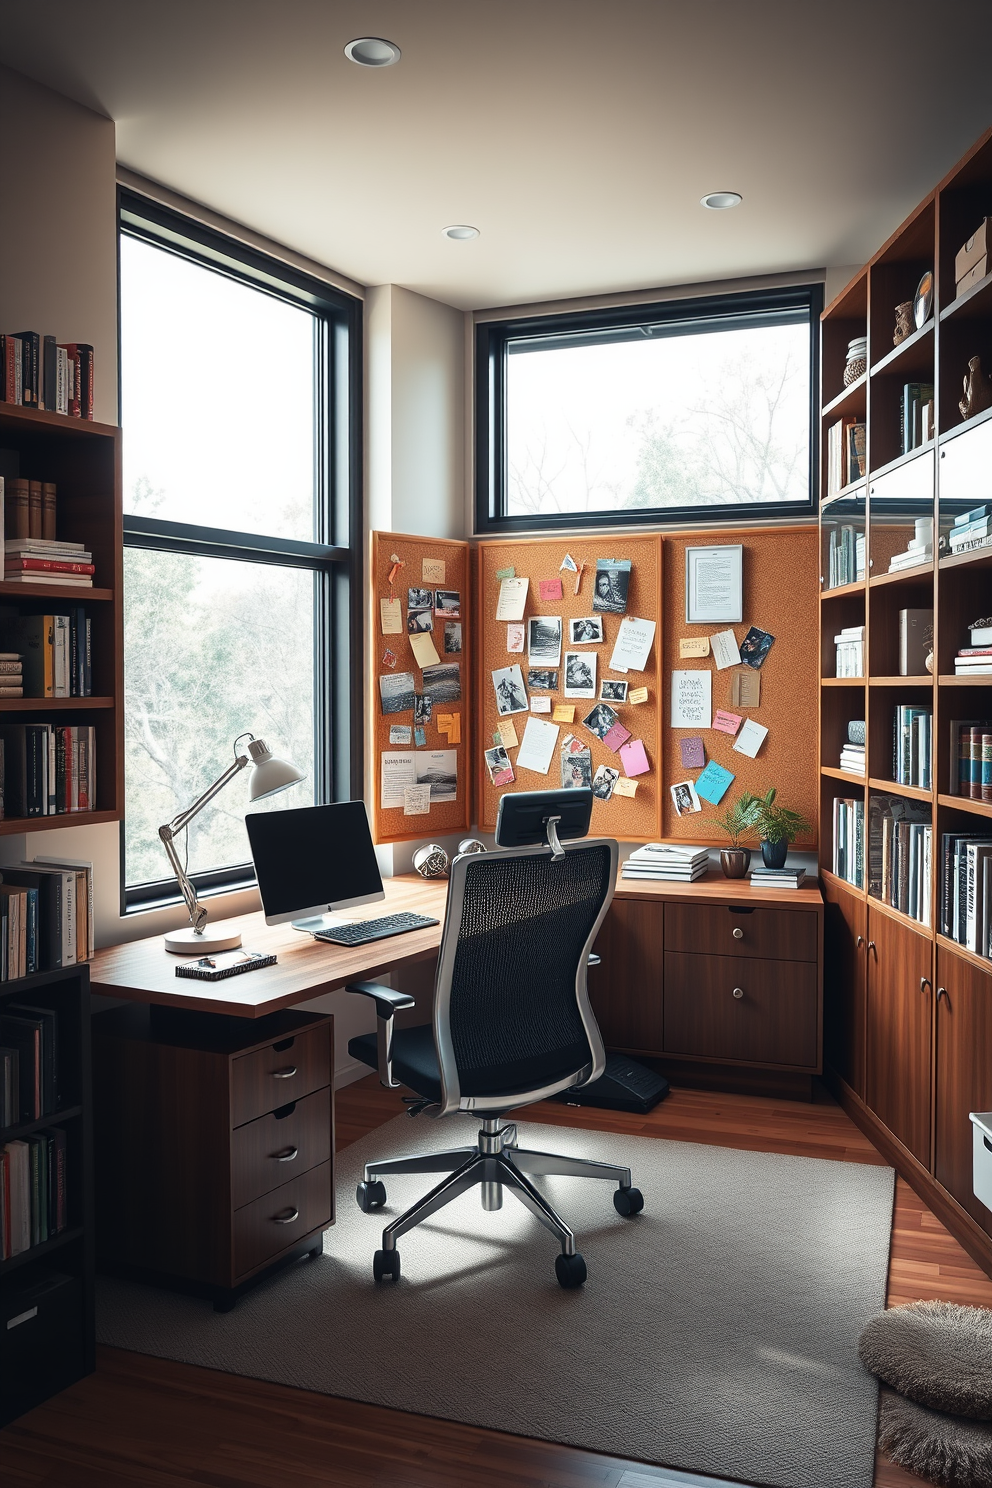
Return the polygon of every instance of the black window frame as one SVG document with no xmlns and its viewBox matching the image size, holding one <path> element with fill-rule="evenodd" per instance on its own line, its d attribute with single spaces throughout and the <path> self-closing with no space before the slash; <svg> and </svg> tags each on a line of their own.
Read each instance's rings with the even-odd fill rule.
<svg viewBox="0 0 992 1488">
<path fill-rule="evenodd" d="M 317 496 L 316 542 L 307 542 L 123 514 L 123 546 L 307 569 L 315 575 L 314 628 L 315 723 L 314 798 L 317 803 L 362 798 L 364 785 L 362 540 L 363 306 L 360 299 L 122 186 L 118 188 L 118 324 L 120 329 L 119 239 L 128 235 L 313 313 L 317 319 L 315 480 Z M 124 915 L 182 901 L 175 878 L 165 870 L 160 880 L 128 886 L 126 879 L 124 830 L 120 833 L 120 913 Z M 257 882 L 251 861 L 190 876 L 200 897 L 251 887 Z M 118 416 L 120 420 L 122 364 L 119 328 Z M 217 759 L 217 776 L 229 761 Z"/>
<path fill-rule="evenodd" d="M 820 318 L 823 307 L 823 284 L 815 281 L 795 286 L 694 297 L 586 311 L 477 322 L 475 345 L 476 536 L 605 527 L 683 524 L 726 524 L 731 515 L 735 525 L 751 521 L 792 520 L 816 517 L 818 493 Z M 507 514 L 506 403 L 507 343 L 520 339 L 560 341 L 566 338 L 574 345 L 600 340 L 637 339 L 657 327 L 657 334 L 673 336 L 775 322 L 786 311 L 807 310 L 810 328 L 809 498 L 801 502 L 745 503 L 737 505 L 638 508 L 629 510 L 511 516 Z"/>
</svg>

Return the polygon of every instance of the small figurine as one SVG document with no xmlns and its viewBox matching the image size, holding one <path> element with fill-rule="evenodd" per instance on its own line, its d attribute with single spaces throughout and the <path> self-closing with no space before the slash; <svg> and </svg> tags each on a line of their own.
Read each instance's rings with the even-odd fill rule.
<svg viewBox="0 0 992 1488">
<path fill-rule="evenodd" d="M 992 405 L 992 378 L 982 372 L 980 356 L 973 356 L 968 363 L 968 371 L 963 380 L 964 397 L 959 401 L 959 409 L 963 419 L 968 419 Z"/>
<path fill-rule="evenodd" d="M 896 324 L 893 339 L 894 347 L 899 345 L 913 332 L 913 301 L 907 301 L 896 306 L 895 312 L 896 318 Z"/>
</svg>

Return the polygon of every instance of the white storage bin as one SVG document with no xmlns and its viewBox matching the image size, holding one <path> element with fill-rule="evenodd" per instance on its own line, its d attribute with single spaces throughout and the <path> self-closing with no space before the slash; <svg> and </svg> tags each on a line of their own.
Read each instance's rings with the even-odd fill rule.
<svg viewBox="0 0 992 1488">
<path fill-rule="evenodd" d="M 973 1189 L 976 1196 L 986 1207 L 992 1210 L 992 1112 L 970 1114 L 970 1119 L 973 1125 Z"/>
</svg>

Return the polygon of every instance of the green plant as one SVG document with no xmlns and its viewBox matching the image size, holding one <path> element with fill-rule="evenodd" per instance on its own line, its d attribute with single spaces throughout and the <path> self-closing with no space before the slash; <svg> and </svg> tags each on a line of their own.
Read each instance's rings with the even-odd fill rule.
<svg viewBox="0 0 992 1488">
<path fill-rule="evenodd" d="M 762 798 L 745 793 L 755 809 L 754 823 L 762 840 L 775 844 L 784 841 L 791 843 L 800 834 L 811 830 L 811 825 L 802 814 L 784 807 L 775 805 L 776 789 L 772 786 Z"/>
<path fill-rule="evenodd" d="M 741 848 L 741 838 L 756 827 L 758 819 L 761 802 L 749 792 L 743 792 L 714 819 L 717 825 L 728 834 L 733 848 Z"/>
</svg>

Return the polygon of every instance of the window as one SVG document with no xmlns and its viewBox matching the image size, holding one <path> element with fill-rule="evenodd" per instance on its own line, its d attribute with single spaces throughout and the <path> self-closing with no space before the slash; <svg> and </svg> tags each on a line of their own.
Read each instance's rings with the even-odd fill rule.
<svg viewBox="0 0 992 1488">
<path fill-rule="evenodd" d="M 477 530 L 490 531 L 685 520 L 726 522 L 732 506 L 733 518 L 813 515 L 814 475 L 820 285 L 794 289 L 684 300 L 612 310 L 480 324 L 477 329 Z"/>
<path fill-rule="evenodd" d="M 122 846 L 125 908 L 178 897 L 157 830 L 195 800 L 231 762 L 234 738 L 249 730 L 307 772 L 291 797 L 257 803 L 256 810 L 348 798 L 361 792 L 361 694 L 352 699 L 351 637 L 360 634 L 360 585 L 357 581 L 360 304 L 346 296 L 132 195 L 122 192 L 120 249 L 121 397 L 124 473 L 125 819 Z M 190 873 L 200 892 L 254 881 L 244 822 L 248 801 L 247 781 L 231 783 L 189 826 L 186 846 Z"/>
</svg>

